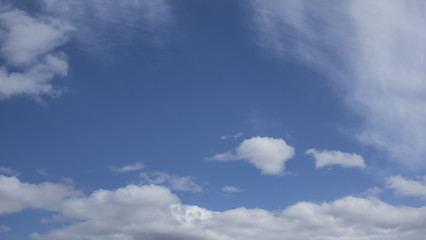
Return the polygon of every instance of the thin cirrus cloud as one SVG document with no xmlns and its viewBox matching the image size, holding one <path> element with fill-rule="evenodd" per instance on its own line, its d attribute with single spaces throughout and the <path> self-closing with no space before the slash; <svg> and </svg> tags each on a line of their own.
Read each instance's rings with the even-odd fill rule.
<svg viewBox="0 0 426 240">
<path fill-rule="evenodd" d="M 79 33 L 75 37 L 78 41 L 84 44 L 89 51 L 106 52 L 108 48 L 115 46 L 117 42 L 129 44 L 136 41 L 139 45 L 141 41 L 156 44 L 161 43 L 164 35 L 172 21 L 172 8 L 167 0 L 123 0 L 119 1 L 111 0 L 97 0 L 93 1 L 77 0 L 66 1 L 58 0 L 41 0 L 43 12 L 70 22 L 78 28 Z"/>
<path fill-rule="evenodd" d="M 0 174 L 11 176 L 20 176 L 21 174 L 21 173 L 17 171 L 10 168 L 5 167 L 1 166 L 0 167 Z"/>
<path fill-rule="evenodd" d="M 361 142 L 388 153 L 389 159 L 411 169 L 426 168 L 423 156 L 426 154 L 426 126 L 423 121 L 426 117 L 426 67 L 426 59 L 423 55 L 426 51 L 426 2 L 417 0 L 411 1 L 381 1 L 353 0 L 336 2 L 332 0 L 318 1 L 307 1 L 252 0 L 253 12 L 253 27 L 258 33 L 257 42 L 263 47 L 272 49 L 285 58 L 302 62 L 323 72 L 330 80 L 330 84 L 343 91 L 342 97 L 349 108 L 361 117 L 362 122 L 355 136 Z"/>
<path fill-rule="evenodd" d="M 392 176 L 387 179 L 387 187 L 394 190 L 396 195 L 399 196 L 410 197 L 419 197 L 426 198 L 426 176 L 423 176 L 423 177 L 422 181 L 418 181 L 409 179 L 406 179 L 401 176 L 397 175 L 398 176 Z"/>
<path fill-rule="evenodd" d="M 144 168 L 144 165 L 140 162 L 135 162 L 134 164 L 126 165 L 121 167 L 111 166 L 111 170 L 117 173 L 123 173 L 127 172 L 136 171 L 140 170 Z"/>
<path fill-rule="evenodd" d="M 139 175 L 143 183 L 148 184 L 165 185 L 171 189 L 175 191 L 190 192 L 202 192 L 204 191 L 202 187 L 195 183 L 194 178 L 190 176 L 186 176 L 182 177 L 174 175 L 169 174 L 165 172 L 144 172 Z"/>
<path fill-rule="evenodd" d="M 347 168 L 365 168 L 366 166 L 363 157 L 357 154 L 353 153 L 347 153 L 339 151 L 326 150 L 320 151 L 313 148 L 306 151 L 305 154 L 310 155 L 315 159 L 315 164 L 316 168 L 324 168 L 324 167 L 336 165 Z"/>
<path fill-rule="evenodd" d="M 69 33 L 73 31 L 73 27 L 57 19 L 46 16 L 32 17 L 20 10 L 0 6 L 0 45 L 0 57 L 6 65 L 0 66 L 0 98 L 5 99 L 21 95 L 28 95 L 38 100 L 42 95 L 57 96 L 61 91 L 53 85 L 52 81 L 56 78 L 66 76 L 68 71 L 68 64 L 66 54 L 56 49 L 67 42 Z"/>
<path fill-rule="evenodd" d="M 227 193 L 237 193 L 245 191 L 241 189 L 233 186 L 225 186 L 222 188 L 222 192 Z"/>
<path fill-rule="evenodd" d="M 262 174 L 271 175 L 278 175 L 283 173 L 285 169 L 285 162 L 292 158 L 295 153 L 295 149 L 287 144 L 284 140 L 280 138 L 261 137 L 254 137 L 245 140 L 235 149 L 234 153 L 230 151 L 223 153 L 217 154 L 211 157 L 206 158 L 206 160 L 225 161 L 233 161 L 244 160 L 251 164 L 260 170 Z"/>
<path fill-rule="evenodd" d="M 267 240 L 290 239 L 298 240 L 315 238 L 319 240 L 338 239 L 354 240 L 359 239 L 373 240 L 386 239 L 395 240 L 400 239 L 415 240 L 422 239 L 426 233 L 423 223 L 426 221 L 426 208 L 404 207 L 388 204 L 376 198 L 344 197 L 334 201 L 321 203 L 299 202 L 287 207 L 283 211 L 273 212 L 259 208 L 255 209 L 240 208 L 223 211 L 214 211 L 194 205 L 186 205 L 166 187 L 154 185 L 130 185 L 112 190 L 99 189 L 88 195 L 73 195 L 69 192 L 81 192 L 71 188 L 65 188 L 55 183 L 37 184 L 22 182 L 15 177 L 0 176 L 0 191 L 2 195 L 0 207 L 1 214 L 19 211 L 28 208 L 35 208 L 52 214 L 52 220 L 45 219 L 44 224 L 52 224 L 47 232 L 41 233 L 34 232 L 30 236 L 35 239 L 46 240 L 85 239 L 160 239 L 164 240 L 179 239 L 216 240 L 263 239 Z M 24 188 L 31 189 L 31 193 L 22 198 L 20 194 Z M 69 219 L 68 224 L 55 224 L 57 219 Z"/>
</svg>

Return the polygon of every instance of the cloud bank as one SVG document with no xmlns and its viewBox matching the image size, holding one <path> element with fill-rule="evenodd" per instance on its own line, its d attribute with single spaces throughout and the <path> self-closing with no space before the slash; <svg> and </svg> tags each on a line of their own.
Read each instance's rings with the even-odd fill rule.
<svg viewBox="0 0 426 240">
<path fill-rule="evenodd" d="M 415 240 L 422 239 L 425 234 L 426 207 L 415 208 L 402 206 L 394 206 L 383 202 L 376 198 L 362 198 L 349 196 L 326 203 L 299 202 L 279 212 L 273 212 L 262 209 L 253 209 L 239 208 L 221 212 L 181 203 L 180 199 L 166 187 L 151 185 L 130 185 L 113 190 L 97 190 L 87 196 L 66 194 L 63 186 L 53 183 L 34 184 L 22 182 L 15 177 L 0 176 L 1 214 L 9 213 L 28 208 L 42 209 L 54 213 L 52 220 L 63 219 L 67 224 L 49 226 L 49 231 L 45 233 L 32 233 L 31 237 L 42 240 L 66 240 L 79 239 L 98 240 L 102 239 L 115 240 L 149 239 L 166 240 L 186 239 L 199 240 L 252 240 L 263 239 L 268 240 L 289 239 L 300 240 L 311 239 L 324 240 L 335 239 L 358 240 L 395 240 L 400 239 Z M 22 196 L 24 188 L 28 194 Z M 48 220 L 42 222 L 49 224 Z"/>
<path fill-rule="evenodd" d="M 347 153 L 339 151 L 333 151 L 327 150 L 319 151 L 313 148 L 306 151 L 305 154 L 313 156 L 315 159 L 315 164 L 316 168 L 323 168 L 327 166 L 338 165 L 342 167 L 351 168 L 365 168 L 366 165 L 362 156 L 352 153 Z"/>
<path fill-rule="evenodd" d="M 363 120 L 356 138 L 361 142 L 387 152 L 392 160 L 414 169 L 425 168 L 426 125 L 423 123 L 426 118 L 426 63 L 426 17 L 423 13 L 426 9 L 426 3 L 422 1 L 405 1 L 401 0 L 383 1 L 354 0 L 344 1 L 306 1 L 252 0 L 254 27 L 258 32 L 258 43 L 277 52 L 286 59 L 301 61 L 321 71 L 331 79 L 331 84 L 341 91 L 346 103 Z"/>
<path fill-rule="evenodd" d="M 207 160 L 226 161 L 245 160 L 260 170 L 262 174 L 273 175 L 283 174 L 285 167 L 285 162 L 293 157 L 295 153 L 295 149 L 287 144 L 283 139 L 279 138 L 260 137 L 254 137 L 245 140 L 235 149 L 235 153 L 230 152 L 230 151 L 212 156 L 213 157 L 206 158 Z"/>
</svg>

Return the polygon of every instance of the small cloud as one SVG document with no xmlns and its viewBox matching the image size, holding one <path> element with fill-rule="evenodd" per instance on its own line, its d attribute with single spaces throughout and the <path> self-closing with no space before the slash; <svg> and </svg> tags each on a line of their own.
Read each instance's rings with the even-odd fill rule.
<svg viewBox="0 0 426 240">
<path fill-rule="evenodd" d="M 332 165 L 340 165 L 341 167 L 352 168 L 365 168 L 366 166 L 363 157 L 357 154 L 353 153 L 347 153 L 339 151 L 333 151 L 327 150 L 319 151 L 313 148 L 306 151 L 305 154 L 313 156 L 315 159 L 315 164 L 317 169 Z"/>
<path fill-rule="evenodd" d="M 12 230 L 13 229 L 9 226 L 4 225 L 0 225 L 0 232 L 8 232 Z"/>
<path fill-rule="evenodd" d="M 112 166 L 111 168 L 114 172 L 118 173 L 122 173 L 127 172 L 140 170 L 144 168 L 144 165 L 142 163 L 138 162 L 137 162 L 132 165 L 126 165 L 122 167 L 120 167 Z"/>
<path fill-rule="evenodd" d="M 244 190 L 238 188 L 233 186 L 225 186 L 222 188 L 222 192 L 227 193 L 236 193 L 244 191 Z"/>
<path fill-rule="evenodd" d="M 21 174 L 21 173 L 17 171 L 10 168 L 5 168 L 7 167 L 0 166 L 0 174 L 6 175 L 9 176 L 20 176 Z"/>
<path fill-rule="evenodd" d="M 235 150 L 235 154 L 230 151 L 205 158 L 207 160 L 224 161 L 245 160 L 260 170 L 262 174 L 273 175 L 280 175 L 284 173 L 285 167 L 285 162 L 292 158 L 295 153 L 295 149 L 287 144 L 284 140 L 280 138 L 261 137 L 254 137 L 244 140 Z"/>
<path fill-rule="evenodd" d="M 205 158 L 205 160 L 212 160 L 222 162 L 229 161 L 238 160 L 238 156 L 229 151 L 226 152 L 218 154 L 213 155 L 215 156 Z"/>
<path fill-rule="evenodd" d="M 412 180 L 403 178 L 403 177 L 398 175 L 396 176 L 392 176 L 387 179 L 387 187 L 392 189 L 394 190 L 396 195 L 409 197 L 409 196 L 426 198 L 426 174 L 421 181 Z"/>
<path fill-rule="evenodd" d="M 379 194 L 381 194 L 383 191 L 384 190 L 378 187 L 375 187 L 367 189 L 368 190 L 361 194 L 362 197 L 373 198 L 377 198 Z"/>
<path fill-rule="evenodd" d="M 188 176 L 182 177 L 177 176 L 175 175 L 171 175 L 165 172 L 151 172 L 149 173 L 140 173 L 140 176 L 144 184 L 145 183 L 159 185 L 166 185 L 173 190 L 177 191 L 190 192 L 203 192 L 203 189 L 198 185 L 194 182 L 193 177 Z"/>
<path fill-rule="evenodd" d="M 242 136 L 245 135 L 241 132 L 233 135 L 226 135 L 219 137 L 222 139 L 220 140 L 225 140 L 230 138 L 237 139 Z"/>
<path fill-rule="evenodd" d="M 49 175 L 45 169 L 37 169 L 36 172 L 38 174 L 45 177 L 49 177 Z"/>
</svg>

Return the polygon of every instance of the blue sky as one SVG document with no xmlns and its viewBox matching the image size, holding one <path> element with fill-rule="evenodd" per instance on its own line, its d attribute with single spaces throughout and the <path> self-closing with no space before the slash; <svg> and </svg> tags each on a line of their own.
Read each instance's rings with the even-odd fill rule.
<svg viewBox="0 0 426 240">
<path fill-rule="evenodd" d="M 117 1 L 2 0 L 0 6 L 0 237 L 6 239 L 84 240 L 114 239 L 201 239 L 314 239 L 421 239 L 426 233 L 426 164 L 425 160 L 426 74 L 425 70 L 426 37 L 424 12 L 426 5 L 420 1 L 409 2 L 394 0 L 385 2 L 357 1 L 263 1 L 129 0 Z"/>
</svg>

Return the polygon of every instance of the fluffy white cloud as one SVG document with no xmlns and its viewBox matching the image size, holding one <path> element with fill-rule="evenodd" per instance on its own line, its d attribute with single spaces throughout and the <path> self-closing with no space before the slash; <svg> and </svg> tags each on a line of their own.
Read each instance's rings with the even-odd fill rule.
<svg viewBox="0 0 426 240">
<path fill-rule="evenodd" d="M 235 153 L 229 151 L 224 153 L 215 155 L 205 159 L 210 160 L 223 161 L 244 160 L 255 166 L 256 168 L 260 169 L 262 174 L 266 174 L 273 175 L 282 174 L 285 169 L 285 162 L 293 157 L 295 153 L 295 149 L 287 144 L 283 139 L 279 138 L 260 137 L 254 137 L 245 140 L 236 148 Z"/>
<path fill-rule="evenodd" d="M 222 192 L 229 193 L 235 193 L 242 192 L 243 190 L 233 186 L 225 186 L 222 188 Z"/>
<path fill-rule="evenodd" d="M 315 159 L 315 164 L 316 168 L 321 168 L 332 165 L 337 165 L 348 168 L 354 167 L 357 168 L 365 168 L 365 165 L 363 157 L 354 153 L 347 153 L 339 151 L 333 151 L 327 150 L 319 151 L 313 148 L 308 150 L 307 150 L 305 154 L 313 156 Z"/>
<path fill-rule="evenodd" d="M 266 48 L 270 48 L 287 58 L 300 60 L 325 73 L 343 94 L 345 101 L 363 120 L 360 131 L 357 131 L 357 138 L 362 142 L 388 152 L 391 159 L 412 168 L 426 167 L 424 160 L 426 152 L 426 126 L 423 121 L 426 117 L 426 57 L 426 16 L 422 13 L 426 12 L 426 3 L 420 0 L 408 1 L 398 0 L 384 1 L 353 0 L 336 2 L 332 0 L 318 1 L 307 1 L 251 0 L 254 11 L 254 27 L 259 30 L 259 43 Z"/>
<path fill-rule="evenodd" d="M 114 172 L 121 173 L 125 172 L 134 171 L 140 170 L 144 168 L 144 165 L 142 163 L 138 162 L 137 162 L 132 165 L 126 165 L 122 167 L 120 167 L 112 166 L 111 168 Z"/>
<path fill-rule="evenodd" d="M 387 179 L 387 187 L 393 189 L 397 195 L 404 196 L 410 196 L 425 197 L 426 199 L 426 176 L 423 177 L 423 181 L 418 181 L 406 179 L 398 175 L 397 176 L 393 176 Z"/>
<path fill-rule="evenodd" d="M 130 185 L 113 191 L 99 190 L 87 197 L 77 197 L 65 200 L 59 213 L 67 219 L 74 219 L 70 224 L 52 230 L 46 234 L 31 234 L 35 239 L 56 240 L 85 239 L 93 240 L 104 239 L 157 239 L 165 240 L 169 239 L 220 240 L 240 240 L 263 239 L 267 240 L 290 239 L 315 239 L 320 240 L 339 239 L 356 240 L 360 239 L 371 240 L 392 240 L 401 239 L 414 240 L 421 239 L 426 233 L 423 223 L 426 219 L 426 208 L 396 207 L 374 199 L 347 197 L 328 203 L 317 204 L 308 202 L 301 202 L 287 208 L 280 213 L 274 213 L 261 209 L 254 209 L 238 208 L 223 212 L 212 211 L 195 206 L 183 205 L 176 195 L 172 194 L 167 188 L 152 185 L 142 186 Z"/>
<path fill-rule="evenodd" d="M 46 224 L 60 220 L 67 221 L 67 224 L 51 225 L 47 233 L 32 233 L 31 237 L 42 240 L 75 240 L 79 239 L 98 240 L 104 239 L 111 240 L 156 239 L 160 240 L 177 239 L 208 240 L 250 240 L 261 239 L 270 240 L 287 239 L 302 240 L 306 239 L 327 240 L 334 239 L 357 240 L 395 240 L 399 239 L 414 240 L 422 239 L 426 232 L 424 225 L 426 218 L 426 207 L 415 208 L 402 206 L 394 206 L 383 202 L 376 198 L 346 197 L 325 203 L 300 202 L 287 207 L 281 212 L 272 212 L 262 209 L 253 209 L 239 208 L 221 212 L 210 210 L 196 206 L 182 204 L 179 198 L 166 187 L 151 185 L 131 185 L 113 190 L 97 190 L 88 196 L 69 194 L 75 191 L 66 186 L 53 183 L 34 184 L 21 182 L 15 177 L 0 176 L 0 214 L 16 212 L 24 208 L 44 209 L 53 213 L 52 220 L 42 221 Z"/>
<path fill-rule="evenodd" d="M 66 75 L 68 70 L 68 66 L 66 56 L 61 52 L 54 50 L 59 46 L 63 45 L 67 40 L 68 33 L 74 29 L 71 26 L 56 19 L 43 16 L 36 18 L 32 17 L 21 11 L 14 9 L 0 8 L 0 57 L 5 62 L 5 66 L 0 67 L 0 98 L 9 98 L 16 95 L 29 95 L 37 99 L 42 95 L 57 95 L 60 91 L 53 86 L 51 82 L 56 77 L 62 77 Z M 10 72 L 10 67 L 15 70 Z"/>
<path fill-rule="evenodd" d="M 21 211 L 26 208 L 55 210 L 64 199 L 68 197 L 78 195 L 78 191 L 73 190 L 72 186 L 68 185 L 51 183 L 44 183 L 36 184 L 24 183 L 14 176 L 10 177 L 0 175 L 0 215 L 8 214 Z"/>
<path fill-rule="evenodd" d="M 143 183 L 154 184 L 164 184 L 173 190 L 178 191 L 200 192 L 204 192 L 203 191 L 202 187 L 201 187 L 194 182 L 193 178 L 189 176 L 181 177 L 173 175 L 171 175 L 165 172 L 151 172 L 149 173 L 140 173 L 140 176 L 143 182 Z"/>
</svg>

